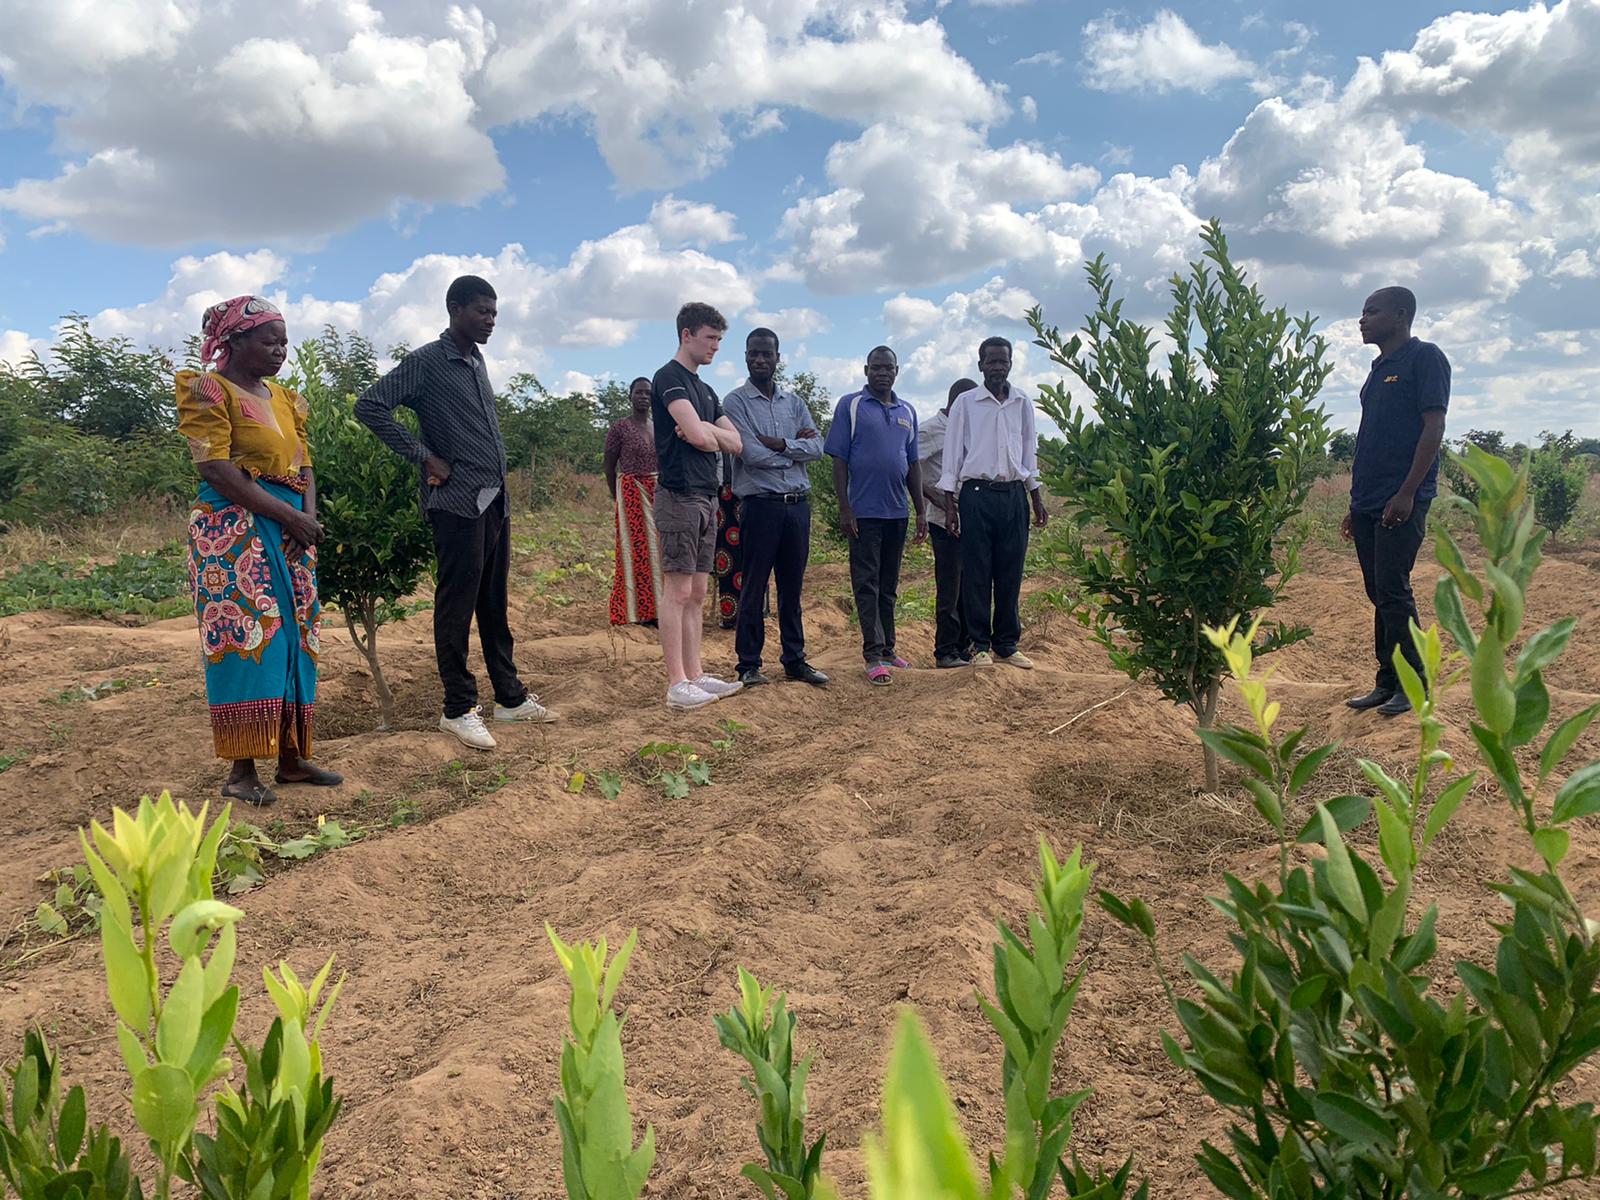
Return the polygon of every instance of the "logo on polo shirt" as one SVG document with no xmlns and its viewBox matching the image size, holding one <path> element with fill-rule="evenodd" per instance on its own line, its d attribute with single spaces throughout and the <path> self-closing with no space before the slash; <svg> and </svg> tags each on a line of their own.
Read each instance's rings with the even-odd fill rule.
<svg viewBox="0 0 1600 1200">
<path fill-rule="evenodd" d="M 909 421 L 904 418 L 896 418 L 897 424 L 910 431 L 911 426 Z"/>
<path fill-rule="evenodd" d="M 1383 382 L 1386 383 L 1393 383 L 1398 381 L 1400 377 L 1397 375 L 1391 375 L 1384 377 Z"/>
</svg>

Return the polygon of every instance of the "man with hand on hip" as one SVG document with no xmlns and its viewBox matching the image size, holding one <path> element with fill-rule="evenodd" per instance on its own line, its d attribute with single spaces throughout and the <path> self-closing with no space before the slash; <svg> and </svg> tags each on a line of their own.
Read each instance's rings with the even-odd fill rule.
<svg viewBox="0 0 1600 1200">
<path fill-rule="evenodd" d="M 437 339 L 409 353 L 359 398 L 354 413 L 391 449 L 420 468 L 421 504 L 433 532 L 437 563 L 433 626 L 437 664 L 445 699 L 439 727 L 470 747 L 487 750 L 496 745 L 477 708 L 477 685 L 467 663 L 470 628 L 475 614 L 484 658 L 495 694 L 495 720 L 546 722 L 556 720 L 518 678 L 508 617 L 510 522 L 505 485 L 506 459 L 492 385 L 479 347 L 492 336 L 497 315 L 497 296 L 491 285 L 475 275 L 454 279 L 445 297 L 450 326 Z M 417 415 L 421 441 L 393 418 L 395 406 L 410 407 Z"/>
</svg>

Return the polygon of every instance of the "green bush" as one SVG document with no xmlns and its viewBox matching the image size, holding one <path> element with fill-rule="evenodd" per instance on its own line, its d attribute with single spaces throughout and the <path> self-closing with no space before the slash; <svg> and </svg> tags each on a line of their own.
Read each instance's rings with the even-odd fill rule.
<svg viewBox="0 0 1600 1200">
<path fill-rule="evenodd" d="M 382 671 L 376 640 L 379 626 L 406 615 L 401 602 L 414 591 L 433 561 L 433 538 L 420 512 L 417 469 L 383 445 L 354 415 L 354 395 L 334 391 L 326 381 L 324 361 L 316 343 L 307 342 L 297 350 L 297 383 L 309 406 L 308 433 L 318 492 L 318 516 L 325 529 L 318 551 L 319 598 L 343 612 L 353 641 L 367 661 L 379 703 L 381 728 L 391 727 L 394 717 L 393 696 Z M 400 420 L 412 422 L 411 413 L 401 412 Z"/>
<path fill-rule="evenodd" d="M 1563 435 L 1543 434 L 1541 447 L 1532 454 L 1530 476 L 1536 519 L 1554 535 L 1565 528 L 1576 516 L 1589 480 L 1589 465 L 1577 452 L 1577 443 L 1570 430 Z"/>
<path fill-rule="evenodd" d="M 64 424 L 48 425 L 32 422 L 0 460 L 0 481 L 7 494 L 3 509 L 4 518 L 36 525 L 99 517 L 129 498 L 116 488 L 119 471 L 118 448 L 114 443 Z"/>
<path fill-rule="evenodd" d="M 1174 347 L 1163 371 L 1153 364 L 1155 333 L 1124 317 L 1102 257 L 1087 268 L 1098 303 L 1081 336 L 1064 339 L 1035 308 L 1027 314 L 1040 346 L 1089 390 L 1090 405 L 1076 404 L 1064 385 L 1043 387 L 1038 405 L 1063 431 L 1042 478 L 1052 492 L 1067 499 L 1082 536 L 1065 544 L 1064 563 L 1086 592 L 1082 618 L 1115 666 L 1134 678 L 1149 677 L 1169 700 L 1191 707 L 1203 730 L 1213 724 L 1225 662 L 1200 630 L 1271 607 L 1298 569 L 1298 542 L 1280 546 L 1285 525 L 1302 509 L 1327 439 L 1325 414 L 1313 401 L 1331 369 L 1309 316 L 1292 321 L 1282 308 L 1272 310 L 1229 259 L 1224 236 L 1214 222 L 1204 230 L 1205 258 L 1172 281 L 1173 308 L 1165 328 Z M 1277 626 L 1267 648 L 1284 646 L 1310 633 Z M 1206 787 L 1218 786 L 1216 759 L 1208 744 L 1205 750 Z"/>
</svg>

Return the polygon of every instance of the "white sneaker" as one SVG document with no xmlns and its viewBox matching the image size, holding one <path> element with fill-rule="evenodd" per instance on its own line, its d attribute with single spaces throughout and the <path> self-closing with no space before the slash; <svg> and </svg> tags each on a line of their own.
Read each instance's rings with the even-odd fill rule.
<svg viewBox="0 0 1600 1200">
<path fill-rule="evenodd" d="M 667 692 L 667 704 L 669 708 L 684 710 L 696 709 L 715 702 L 719 697 L 702 689 L 693 682 L 686 681 L 671 686 Z"/>
<path fill-rule="evenodd" d="M 508 722 L 526 722 L 547 723 L 557 721 L 559 717 L 539 703 L 537 695 L 530 692 L 521 704 L 509 708 L 496 703 L 494 710 L 494 720 Z"/>
<path fill-rule="evenodd" d="M 497 743 L 483 722 L 479 708 L 473 708 L 457 718 L 449 718 L 442 715 L 439 724 L 439 730 L 452 734 L 463 744 L 476 749 L 489 750 L 494 749 Z"/>
<path fill-rule="evenodd" d="M 729 682 L 718 679 L 710 675 L 704 675 L 692 681 L 693 686 L 719 699 L 737 693 L 743 689 L 743 683 L 736 681 Z"/>
</svg>

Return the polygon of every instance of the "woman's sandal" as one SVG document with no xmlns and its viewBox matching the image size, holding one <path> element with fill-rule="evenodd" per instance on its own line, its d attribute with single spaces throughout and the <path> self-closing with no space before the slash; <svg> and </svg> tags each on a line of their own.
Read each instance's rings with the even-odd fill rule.
<svg viewBox="0 0 1600 1200">
<path fill-rule="evenodd" d="M 336 772 L 322 768 L 308 762 L 305 765 L 309 773 L 304 779 L 288 779 L 280 772 L 276 778 L 276 782 L 281 785 L 303 784 L 308 786 L 327 787 L 336 786 L 344 782 L 343 776 Z"/>
<path fill-rule="evenodd" d="M 265 784 L 258 781 L 252 785 L 239 782 L 225 783 L 220 793 L 225 799 L 238 800 L 256 807 L 265 807 L 275 803 L 277 798 L 274 792 Z"/>
<path fill-rule="evenodd" d="M 885 686 L 891 684 L 891 674 L 888 666 L 882 663 L 878 663 L 865 669 L 868 681 L 875 686 Z"/>
</svg>

